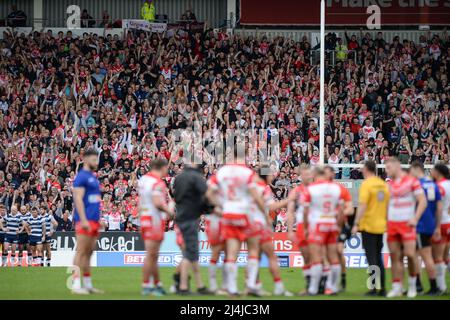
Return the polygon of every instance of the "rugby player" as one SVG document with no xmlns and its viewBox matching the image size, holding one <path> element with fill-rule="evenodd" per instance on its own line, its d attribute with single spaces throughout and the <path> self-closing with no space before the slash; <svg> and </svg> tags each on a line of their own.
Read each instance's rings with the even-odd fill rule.
<svg viewBox="0 0 450 320">
<path fill-rule="evenodd" d="M 38 208 L 34 207 L 31 210 L 31 216 L 26 222 L 28 228 L 29 236 L 29 244 L 31 249 L 32 255 L 32 261 L 31 265 L 36 266 L 40 266 L 42 257 L 42 245 L 44 238 L 46 234 L 46 227 L 45 222 L 43 218 L 39 213 Z"/>
<path fill-rule="evenodd" d="M 337 245 L 338 249 L 339 260 L 341 264 L 342 271 L 341 272 L 341 290 L 346 290 L 346 260 L 344 255 L 344 251 L 345 243 L 351 236 L 351 227 L 349 219 L 351 217 L 344 215 L 340 232 L 338 237 L 338 241 Z M 330 182 L 334 181 L 335 175 L 335 171 L 332 166 L 326 165 L 324 168 L 327 178 Z"/>
<path fill-rule="evenodd" d="M 156 159 L 151 164 L 151 168 L 150 172 L 140 178 L 138 183 L 139 197 L 139 210 L 141 222 L 141 227 L 142 237 L 144 241 L 146 252 L 143 268 L 142 291 L 142 295 L 150 295 L 161 296 L 166 294 L 159 277 L 158 260 L 160 245 L 164 238 L 165 227 L 166 219 L 174 217 L 173 205 L 169 205 L 167 199 L 167 188 L 165 182 L 161 179 L 166 176 L 168 172 L 168 164 L 166 160 L 160 159 Z"/>
<path fill-rule="evenodd" d="M 409 276 L 407 296 L 413 299 L 417 294 L 416 281 L 417 273 L 415 261 L 416 249 L 416 231 L 415 229 L 420 218 L 426 208 L 426 199 L 422 188 L 418 180 L 402 170 L 399 159 L 391 156 L 386 162 L 386 172 L 390 180 L 388 183 L 390 194 L 387 224 L 387 238 L 392 264 L 392 289 L 387 295 L 388 298 L 398 297 L 403 295 L 402 283 L 403 275 L 403 258 L 405 255 L 408 259 Z"/>
<path fill-rule="evenodd" d="M 41 214 L 46 226 L 46 233 L 45 237 L 43 241 L 43 250 L 42 255 L 43 253 L 43 258 L 41 264 L 43 266 L 47 266 L 48 268 L 51 264 L 51 244 L 52 236 L 58 225 L 58 223 L 55 219 L 52 212 L 48 212 L 44 209 L 42 209 Z M 45 256 L 45 262 L 44 259 L 44 254 Z"/>
<path fill-rule="evenodd" d="M 5 245 L 3 260 L 3 265 L 7 266 L 8 251 L 11 249 L 10 261 L 10 265 L 14 267 L 14 260 L 19 239 L 19 234 L 24 230 L 24 226 L 21 222 L 21 216 L 18 212 L 18 209 L 16 205 L 11 206 L 11 214 L 4 216 L 2 224 L 0 226 L 5 233 L 5 238 L 4 247 Z"/>
<path fill-rule="evenodd" d="M 0 252 L 0 266 L 5 266 L 6 268 L 6 263 L 3 262 L 5 257 L 7 257 L 7 253 L 4 249 L 5 232 L 3 229 L 3 227 L 0 227 L 0 247 L 1 245 Z M 3 226 L 4 224 L 4 218 L 6 215 L 6 210 L 4 205 L 2 204 L 0 204 L 0 222 Z"/>
<path fill-rule="evenodd" d="M 440 232 L 440 221 L 442 214 L 442 203 L 439 189 L 436 183 L 430 178 L 426 176 L 423 164 L 418 161 L 416 161 L 411 164 L 410 171 L 411 175 L 418 179 L 425 193 L 427 201 L 427 206 L 418 223 L 416 228 L 417 234 L 417 245 L 418 255 L 423 259 L 430 283 L 430 290 L 426 293 L 429 295 L 436 295 L 441 293 L 437 289 L 435 263 L 432 256 L 431 239 L 435 233 L 437 236 Z M 417 282 L 417 291 L 419 292 L 423 291 L 422 285 L 420 279 L 420 272 L 421 268 L 419 260 L 416 254 L 416 267 L 418 271 Z"/>
<path fill-rule="evenodd" d="M 320 280 L 323 272 L 323 248 L 326 248 L 326 257 L 330 264 L 330 278 L 327 282 L 325 294 L 329 295 L 333 295 L 337 294 L 341 270 L 337 245 L 337 241 L 339 233 L 339 225 L 343 219 L 343 215 L 350 215 L 353 211 L 351 197 L 349 191 L 341 185 L 334 182 L 330 182 L 324 169 L 318 166 L 315 170 L 315 176 L 316 180 L 307 187 L 304 198 L 304 223 L 309 249 L 311 260 L 311 279 L 308 291 L 308 295 L 317 295 L 319 291 Z"/>
<path fill-rule="evenodd" d="M 18 246 L 19 254 L 19 259 L 18 266 L 22 266 L 23 257 L 23 253 L 24 251 L 28 253 L 28 265 L 31 258 L 29 254 L 30 252 L 29 239 L 27 227 L 26 227 L 28 219 L 32 216 L 31 215 L 30 211 L 29 213 L 27 207 L 23 205 L 20 208 L 21 219 L 21 223 L 24 225 L 23 230 L 19 235 L 19 242 Z"/>
<path fill-rule="evenodd" d="M 93 287 L 91 275 L 90 259 L 96 245 L 96 241 L 99 235 L 100 223 L 100 207 L 101 195 L 99 182 L 95 174 L 98 166 L 98 153 L 94 150 L 90 149 L 85 151 L 83 158 L 83 167 L 78 173 L 73 183 L 73 199 L 75 208 L 74 217 L 77 246 L 74 261 L 75 270 L 73 274 L 72 293 L 79 294 L 102 293 L 102 291 Z M 81 274 L 83 278 L 81 283 Z"/>
<path fill-rule="evenodd" d="M 272 238 L 273 238 L 272 223 L 268 214 L 268 212 L 280 209 L 287 206 L 289 199 L 287 198 L 280 201 L 275 201 L 271 190 L 269 186 L 273 178 L 271 174 L 264 175 L 260 172 L 260 176 L 257 180 L 256 188 L 258 193 L 263 199 L 267 210 L 266 212 L 260 211 L 255 203 L 252 206 L 252 214 L 251 221 L 256 227 L 254 228 L 260 232 L 259 241 L 260 253 L 260 257 L 263 252 L 267 257 L 269 261 L 269 271 L 271 272 L 274 283 L 274 290 L 273 294 L 279 296 L 292 296 L 292 293 L 286 290 L 281 278 L 278 256 L 275 253 Z"/>
<path fill-rule="evenodd" d="M 449 168 L 444 164 L 436 164 L 431 173 L 433 178 L 438 184 L 443 203 L 442 216 L 440 223 L 440 230 L 436 232 L 432 240 L 432 250 L 434 260 L 436 267 L 436 279 L 438 288 L 440 292 L 446 292 L 447 290 L 445 275 L 446 275 L 446 267 L 449 273 L 450 271 L 450 258 L 449 254 L 450 246 L 450 175 Z"/>
<path fill-rule="evenodd" d="M 219 260 L 221 252 L 225 250 L 225 241 L 223 237 L 222 228 L 222 219 L 219 215 L 213 214 L 205 216 L 205 232 L 207 236 L 211 251 L 210 263 L 208 267 L 209 285 L 209 290 L 216 294 L 221 295 L 226 294 L 226 282 L 227 284 L 225 266 L 222 271 L 222 288 L 218 288 L 217 277 L 217 264 Z"/>
<path fill-rule="evenodd" d="M 310 257 L 307 240 L 305 236 L 305 231 L 303 222 L 304 212 L 303 198 L 305 194 L 307 186 L 312 183 L 314 178 L 313 171 L 307 166 L 301 166 L 299 170 L 299 175 L 301 179 L 302 183 L 295 188 L 291 190 L 288 198 L 289 200 L 287 211 L 288 221 L 287 219 L 288 231 L 288 237 L 292 242 L 297 244 L 302 254 L 304 262 L 303 269 L 303 275 L 305 279 L 306 291 L 309 286 L 310 280 Z M 294 234 L 294 223 L 296 226 L 296 231 Z"/>
<path fill-rule="evenodd" d="M 244 159 L 237 159 L 236 164 L 228 164 L 219 169 L 210 179 L 209 187 L 206 195 L 209 201 L 214 205 L 218 204 L 217 195 L 220 194 L 222 202 L 223 224 L 222 229 L 226 247 L 226 256 L 225 265 L 228 295 L 237 296 L 239 295 L 237 284 L 238 267 L 236 261 L 242 242 L 246 242 L 248 250 L 247 277 L 247 287 L 249 295 L 260 296 L 256 287 L 259 263 L 259 236 L 258 231 L 254 229 L 250 222 L 251 204 L 254 200 L 259 209 L 264 212 L 264 201 L 255 188 L 257 179 L 255 172 L 243 164 Z"/>
</svg>

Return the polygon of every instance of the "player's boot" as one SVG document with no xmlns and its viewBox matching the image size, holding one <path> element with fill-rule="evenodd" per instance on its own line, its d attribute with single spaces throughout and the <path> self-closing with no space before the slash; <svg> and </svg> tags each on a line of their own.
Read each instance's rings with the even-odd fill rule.
<svg viewBox="0 0 450 320">
<path fill-rule="evenodd" d="M 152 293 L 152 295 L 157 296 L 163 296 L 167 295 L 167 294 L 163 287 L 159 286 L 155 287 Z"/>
<path fill-rule="evenodd" d="M 79 295 L 89 295 L 90 293 L 88 289 L 84 288 L 78 288 L 74 289 L 74 287 L 71 291 L 72 294 Z"/>
<path fill-rule="evenodd" d="M 330 288 L 326 288 L 324 292 L 325 295 L 329 296 L 333 296 L 337 295 L 337 292 L 335 292 L 331 289 Z"/>
<path fill-rule="evenodd" d="M 318 293 L 319 294 L 324 294 L 327 280 L 327 276 L 322 276 L 320 280 L 319 288 Z"/>
<path fill-rule="evenodd" d="M 105 292 L 103 290 L 93 287 L 89 288 L 88 289 L 89 293 L 94 294 L 104 294 Z"/>
<path fill-rule="evenodd" d="M 409 287 L 407 293 L 407 297 L 410 298 L 415 298 L 417 295 L 417 289 L 414 287 Z"/>
<path fill-rule="evenodd" d="M 228 293 L 225 289 L 221 288 L 215 291 L 216 296 L 217 295 L 219 295 L 223 296 L 228 295 Z"/>
<path fill-rule="evenodd" d="M 277 296 L 293 296 L 293 294 L 285 289 L 284 284 L 280 281 L 275 283 L 274 291 L 274 295 Z"/>
<path fill-rule="evenodd" d="M 152 294 L 152 293 L 154 289 L 155 288 L 149 287 L 142 287 L 142 289 L 141 293 L 144 297 L 145 296 Z"/>
<path fill-rule="evenodd" d="M 389 293 L 387 294 L 387 298 L 389 298 L 402 297 L 403 295 L 402 288 L 403 287 L 395 285 L 397 286 L 393 286 L 393 287 Z"/>
<path fill-rule="evenodd" d="M 204 287 L 197 289 L 197 293 L 200 295 L 211 295 L 215 293 L 211 291 L 208 288 Z"/>
</svg>

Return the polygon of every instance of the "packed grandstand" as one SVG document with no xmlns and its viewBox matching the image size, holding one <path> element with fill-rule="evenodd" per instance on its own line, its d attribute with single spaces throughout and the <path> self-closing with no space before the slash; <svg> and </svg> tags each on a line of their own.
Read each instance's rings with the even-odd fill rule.
<svg viewBox="0 0 450 320">
<path fill-rule="evenodd" d="M 72 231 L 72 183 L 82 162 L 84 151 L 93 147 L 101 154 L 98 172 L 102 193 L 102 216 L 110 230 L 136 231 L 139 227 L 136 205 L 138 179 L 147 172 L 149 163 L 156 158 L 165 158 L 171 164 L 167 184 L 184 166 L 179 160 L 183 152 L 173 137 L 177 129 L 194 130 L 199 123 L 203 133 L 203 147 L 215 142 L 213 134 L 231 129 L 262 134 L 265 139 L 279 141 L 280 153 L 274 164 L 279 172 L 271 186 L 277 199 L 283 199 L 300 180 L 293 169 L 301 164 L 317 164 L 319 160 L 319 69 L 310 40 L 295 41 L 284 37 L 242 36 L 206 28 L 200 31 L 178 30 L 172 34 L 128 30 L 123 36 L 87 34 L 77 37 L 70 32 L 34 31 L 28 34 L 11 29 L 6 30 L 0 43 L 0 201 L 7 209 L 13 205 L 45 208 L 51 211 L 60 222 L 57 230 Z M 423 164 L 450 163 L 449 93 L 448 72 L 450 68 L 450 36 L 444 32 L 424 32 L 418 43 L 397 37 L 388 43 L 381 31 L 373 38 L 370 33 L 350 32 L 340 39 L 333 33 L 326 34 L 325 48 L 336 53 L 332 60 L 329 54 L 326 59 L 325 100 L 326 115 L 325 130 L 326 161 L 330 164 L 358 164 L 367 159 L 381 163 L 396 155 L 404 165 L 419 159 Z M 362 179 L 359 168 L 336 168 L 336 177 L 340 179 Z M 246 143 L 245 154 L 252 166 L 258 166 L 258 145 Z M 205 178 L 211 176 L 219 165 L 207 157 L 202 157 Z M 286 229 L 285 211 L 277 211 L 273 229 L 280 232 Z"/>
</svg>

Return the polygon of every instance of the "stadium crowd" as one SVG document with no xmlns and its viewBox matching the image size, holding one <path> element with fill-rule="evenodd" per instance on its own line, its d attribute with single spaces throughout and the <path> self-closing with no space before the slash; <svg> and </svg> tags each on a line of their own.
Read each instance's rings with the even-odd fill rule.
<svg viewBox="0 0 450 320">
<path fill-rule="evenodd" d="M 160 157 L 170 161 L 170 173 L 167 182 L 180 171 L 181 144 L 174 142 L 172 133 L 179 128 L 191 134 L 195 123 L 200 123 L 204 134 L 203 146 L 214 142 L 215 133 L 228 129 L 255 130 L 266 138 L 280 140 L 280 155 L 275 163 L 278 174 L 272 185 L 277 199 L 285 198 L 289 190 L 300 181 L 293 169 L 303 163 L 314 164 L 319 161 L 319 87 L 318 66 L 312 63 L 313 48 L 306 37 L 298 42 L 280 37 L 269 40 L 265 36 L 243 37 L 205 29 L 202 33 L 177 30 L 173 35 L 133 31 L 127 32 L 122 40 L 119 36 L 87 34 L 77 37 L 71 34 L 33 31 L 29 34 L 18 34 L 10 30 L 4 33 L 0 46 L 0 200 L 8 209 L 14 204 L 48 208 L 58 217 L 60 230 L 71 229 L 72 200 L 71 186 L 86 149 L 95 147 L 100 153 L 99 178 L 101 182 L 103 219 L 107 222 L 109 230 L 138 230 L 136 183 L 153 159 Z M 326 64 L 326 120 L 325 129 L 326 161 L 331 164 L 353 164 L 372 159 L 381 164 L 395 154 L 405 165 L 417 159 L 428 165 L 443 161 L 450 164 L 450 122 L 449 100 L 450 38 L 446 31 L 441 34 L 424 34 L 418 43 L 397 37 L 391 42 L 385 41 L 380 31 L 374 39 L 369 33 L 338 38 L 333 33 L 326 36 L 326 49 L 335 51 L 335 65 L 329 55 Z M 363 178 L 358 169 L 336 169 L 336 177 L 344 179 Z M 245 150 L 250 164 L 258 166 L 257 147 L 248 143 Z M 276 231 L 286 231 L 286 211 L 280 211 L 275 222 Z M 209 177 L 217 167 L 210 158 L 205 157 L 204 175 Z"/>
</svg>

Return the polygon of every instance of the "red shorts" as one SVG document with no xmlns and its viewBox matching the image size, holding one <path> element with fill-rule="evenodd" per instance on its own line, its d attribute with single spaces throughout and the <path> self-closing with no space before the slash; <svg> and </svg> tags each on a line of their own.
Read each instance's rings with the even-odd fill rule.
<svg viewBox="0 0 450 320">
<path fill-rule="evenodd" d="M 176 234 L 176 243 L 180 248 L 184 247 L 184 240 L 182 236 L 181 232 L 176 224 L 174 227 L 174 230 Z"/>
<path fill-rule="evenodd" d="M 91 229 L 87 230 L 81 228 L 81 224 L 80 222 L 76 222 L 75 226 L 75 230 L 76 234 L 84 235 L 97 238 L 99 235 L 100 223 L 97 221 L 88 221 Z"/>
<path fill-rule="evenodd" d="M 253 227 L 250 223 L 247 214 L 230 214 L 224 213 L 223 217 L 222 236 L 224 240 L 233 239 L 237 239 L 242 242 L 246 241 L 250 237 L 257 236 L 257 228 Z"/>
<path fill-rule="evenodd" d="M 259 242 L 261 245 L 268 242 L 272 242 L 273 238 L 273 232 L 270 227 L 265 226 L 261 231 L 260 238 Z"/>
<path fill-rule="evenodd" d="M 215 227 L 212 227 L 210 221 L 207 220 L 205 226 L 205 230 L 210 246 L 216 246 L 224 243 L 223 234 L 222 235 L 223 232 L 222 227 L 223 229 L 222 223 L 219 221 Z"/>
<path fill-rule="evenodd" d="M 338 236 L 339 234 L 339 230 L 338 226 L 334 223 L 317 223 L 309 226 L 307 242 L 310 244 L 317 244 L 321 245 L 332 244 L 337 243 Z"/>
<path fill-rule="evenodd" d="M 394 242 L 415 241 L 416 239 L 416 232 L 415 228 L 412 227 L 407 224 L 407 221 L 388 221 L 387 224 L 387 241 L 390 242 Z"/>
<path fill-rule="evenodd" d="M 303 223 L 299 223 L 297 224 L 296 233 L 297 239 L 298 243 L 297 243 L 299 247 L 306 247 L 308 244 L 308 242 L 305 236 L 304 231 L 304 227 Z"/>
<path fill-rule="evenodd" d="M 436 244 L 441 243 L 449 243 L 450 241 L 450 224 L 441 224 L 441 228 L 440 226 L 441 232 L 441 236 L 440 240 L 435 240 L 433 237 L 432 239 L 432 243 Z"/>
<path fill-rule="evenodd" d="M 142 237 L 144 241 L 148 240 L 157 241 L 161 241 L 164 239 L 165 225 L 165 220 L 161 219 L 154 219 L 153 217 L 149 216 L 144 216 L 142 217 L 141 218 L 141 231 Z"/>
</svg>

